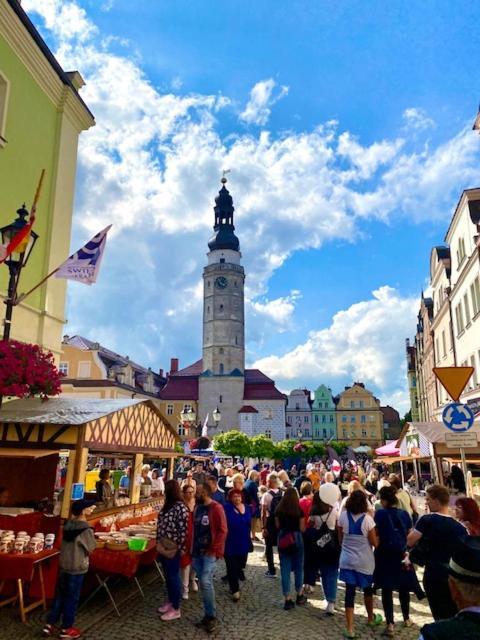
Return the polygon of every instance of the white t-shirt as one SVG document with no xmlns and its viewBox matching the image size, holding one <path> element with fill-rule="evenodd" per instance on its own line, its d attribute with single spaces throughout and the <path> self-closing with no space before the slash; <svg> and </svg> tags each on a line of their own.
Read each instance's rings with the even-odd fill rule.
<svg viewBox="0 0 480 640">
<path fill-rule="evenodd" d="M 368 514 L 366 514 L 361 526 L 362 535 L 367 536 L 370 531 L 376 527 L 375 522 L 373 518 Z M 342 529 L 344 534 L 348 534 L 349 530 L 348 512 L 345 510 L 343 510 L 339 518 L 338 524 Z M 354 515 L 352 514 L 352 517 L 355 522 L 364 514 L 360 514 Z"/>
<path fill-rule="evenodd" d="M 281 490 L 279 489 L 270 489 L 262 496 L 261 501 L 261 505 L 263 509 L 264 507 L 268 515 L 270 511 L 270 507 L 273 499 L 272 491 L 275 495 L 276 494 Z"/>
<path fill-rule="evenodd" d="M 331 530 L 335 530 L 339 515 L 337 506 L 334 506 L 326 518 L 327 513 L 321 516 L 315 515 L 317 516 L 310 516 L 310 519 L 313 521 L 315 528 L 319 529 L 326 520 L 327 527 Z"/>
</svg>

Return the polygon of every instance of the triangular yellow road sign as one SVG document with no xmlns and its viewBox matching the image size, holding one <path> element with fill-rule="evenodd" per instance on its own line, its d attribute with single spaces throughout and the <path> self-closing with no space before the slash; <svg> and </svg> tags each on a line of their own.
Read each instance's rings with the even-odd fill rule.
<svg viewBox="0 0 480 640">
<path fill-rule="evenodd" d="M 447 392 L 455 402 L 458 402 L 460 396 L 468 382 L 474 371 L 474 367 L 468 366 L 464 367 L 434 367 L 433 372 Z"/>
</svg>

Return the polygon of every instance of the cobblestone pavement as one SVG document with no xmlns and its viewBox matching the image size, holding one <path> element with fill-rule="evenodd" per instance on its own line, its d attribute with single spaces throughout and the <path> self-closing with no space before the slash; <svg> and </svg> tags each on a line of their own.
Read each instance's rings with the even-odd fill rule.
<svg viewBox="0 0 480 640">
<path fill-rule="evenodd" d="M 334 617 L 327 617 L 323 612 L 323 596 L 321 587 L 317 585 L 306 606 L 284 612 L 279 578 L 271 579 L 264 577 L 266 566 L 261 557 L 262 546 L 256 545 L 255 552 L 250 555 L 240 602 L 232 603 L 226 584 L 222 584 L 219 578 L 224 572 L 224 561 L 218 563 L 215 583 L 217 599 L 218 626 L 216 632 L 209 636 L 193 627 L 193 623 L 202 617 L 201 598 L 200 593 L 191 593 L 189 600 L 182 603 L 182 619 L 168 623 L 161 622 L 155 610 L 164 600 L 165 590 L 163 584 L 150 569 L 139 577 L 146 595 L 143 600 L 133 583 L 125 581 L 113 588 L 117 600 L 123 602 L 119 607 L 122 613 L 121 618 L 117 617 L 105 595 L 100 593 L 85 607 L 80 611 L 77 622 L 86 640 L 115 640 L 124 639 L 147 640 L 166 637 L 170 640 L 204 640 L 208 637 L 217 639 L 246 640 L 255 637 L 259 640 L 290 640 L 298 637 L 304 640 L 341 640 L 344 627 L 343 604 L 344 591 L 340 583 L 338 598 L 338 609 Z M 6 607 L 0 610 L 0 638 L 11 640 L 29 640 L 39 637 L 44 616 L 43 612 L 31 612 L 27 625 L 21 625 L 16 610 Z M 417 640 L 420 627 L 431 619 L 426 601 L 419 602 L 412 595 L 411 616 L 416 626 L 408 629 L 403 627 L 397 600 L 395 614 L 398 621 L 395 636 L 399 640 Z M 380 637 L 384 625 L 373 631 L 366 627 L 366 614 L 360 596 L 357 596 L 356 621 L 357 638 L 369 640 Z M 381 612 L 381 602 L 377 597 L 377 611 Z"/>
</svg>

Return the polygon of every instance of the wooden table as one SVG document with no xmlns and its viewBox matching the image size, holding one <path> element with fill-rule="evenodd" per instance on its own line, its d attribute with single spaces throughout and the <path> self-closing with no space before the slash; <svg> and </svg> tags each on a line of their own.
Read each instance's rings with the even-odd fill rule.
<svg viewBox="0 0 480 640">
<path fill-rule="evenodd" d="M 18 600 L 21 621 L 26 624 L 26 614 L 36 608 L 42 605 L 44 612 L 46 609 L 46 599 L 44 578 L 43 571 L 43 563 L 52 559 L 59 555 L 59 550 L 54 549 L 41 552 L 37 554 L 10 554 L 0 555 L 0 593 L 7 581 L 16 581 L 16 593 L 13 595 L 0 600 L 0 608 Z M 33 581 L 35 572 L 38 573 L 40 584 L 40 597 L 29 604 L 25 606 L 25 583 L 29 584 Z"/>
</svg>

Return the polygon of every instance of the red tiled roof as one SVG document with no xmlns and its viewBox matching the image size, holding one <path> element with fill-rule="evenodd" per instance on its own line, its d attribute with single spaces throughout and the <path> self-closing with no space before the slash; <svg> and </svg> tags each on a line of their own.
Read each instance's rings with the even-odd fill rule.
<svg viewBox="0 0 480 640">
<path fill-rule="evenodd" d="M 257 409 L 256 409 L 250 405 L 244 405 L 239 411 L 239 413 L 258 413 Z"/>
<path fill-rule="evenodd" d="M 171 377 L 196 376 L 199 376 L 203 370 L 203 360 L 201 359 L 191 365 L 171 375 Z"/>
<path fill-rule="evenodd" d="M 280 399 L 284 400 L 285 396 L 276 388 L 273 382 L 267 384 L 245 384 L 244 389 L 244 400 L 255 400 Z"/>
<path fill-rule="evenodd" d="M 171 376 L 167 383 L 159 393 L 160 399 L 165 400 L 198 400 L 198 377 L 193 377 Z"/>
<path fill-rule="evenodd" d="M 268 384 L 266 383 L 274 384 L 273 380 L 269 378 L 258 369 L 245 369 L 245 383 L 248 384 Z"/>
</svg>

